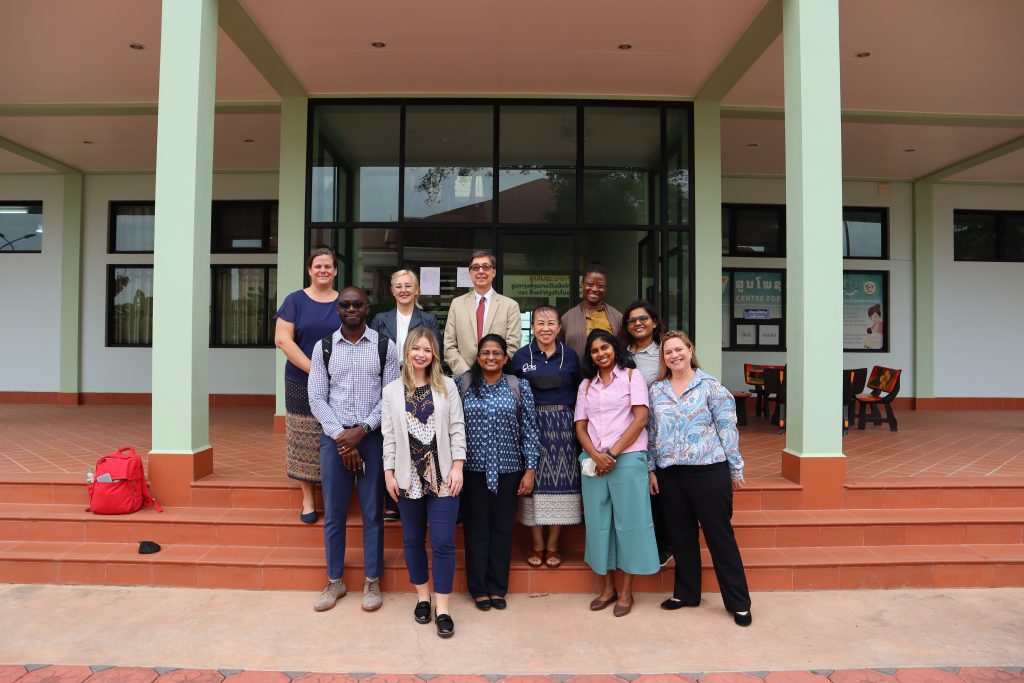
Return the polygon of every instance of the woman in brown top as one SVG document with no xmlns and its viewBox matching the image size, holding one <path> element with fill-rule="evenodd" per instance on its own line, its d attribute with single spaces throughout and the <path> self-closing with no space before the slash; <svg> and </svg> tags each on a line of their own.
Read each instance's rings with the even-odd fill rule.
<svg viewBox="0 0 1024 683">
<path fill-rule="evenodd" d="M 584 271 L 581 286 L 582 300 L 580 304 L 566 312 L 561 318 L 562 331 L 560 337 L 564 343 L 575 351 L 578 357 L 583 358 L 585 342 L 591 332 L 595 329 L 601 329 L 617 336 L 622 322 L 622 313 L 605 302 L 607 286 L 607 273 L 602 263 L 593 260 Z"/>
</svg>

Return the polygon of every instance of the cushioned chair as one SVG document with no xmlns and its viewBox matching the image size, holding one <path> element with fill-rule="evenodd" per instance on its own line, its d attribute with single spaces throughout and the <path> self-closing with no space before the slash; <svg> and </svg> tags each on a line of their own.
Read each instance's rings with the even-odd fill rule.
<svg viewBox="0 0 1024 683">
<path fill-rule="evenodd" d="M 857 396 L 860 406 L 858 414 L 859 423 L 858 430 L 864 430 L 868 420 L 878 427 L 884 421 L 888 423 L 892 432 L 898 431 L 898 425 L 891 406 L 893 399 L 899 394 L 901 369 L 896 369 L 879 366 L 874 366 L 866 383 L 866 387 L 871 393 Z M 883 419 L 879 410 L 879 406 L 884 406 L 887 416 Z"/>
<path fill-rule="evenodd" d="M 856 409 L 856 397 L 864 390 L 867 378 L 867 368 L 858 368 L 856 369 L 845 369 L 843 372 L 843 436 L 847 435 L 850 423 L 855 421 Z"/>
<path fill-rule="evenodd" d="M 748 363 L 744 363 L 744 377 L 746 384 L 752 387 L 752 391 L 755 395 L 755 417 L 763 415 L 767 419 L 769 418 L 768 405 L 768 394 L 765 390 L 764 371 L 767 368 L 781 368 L 785 366 L 777 366 Z"/>
<path fill-rule="evenodd" d="M 777 424 L 781 433 L 785 428 L 785 413 L 786 393 L 785 376 L 786 372 L 785 367 L 767 366 L 764 369 L 764 390 L 767 397 L 766 410 L 774 396 L 775 404 L 770 420 L 773 424 Z"/>
</svg>

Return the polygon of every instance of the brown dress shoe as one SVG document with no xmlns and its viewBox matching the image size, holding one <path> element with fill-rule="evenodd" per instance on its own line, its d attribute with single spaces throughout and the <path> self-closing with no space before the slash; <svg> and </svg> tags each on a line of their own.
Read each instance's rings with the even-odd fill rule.
<svg viewBox="0 0 1024 683">
<path fill-rule="evenodd" d="M 620 617 L 625 616 L 629 614 L 633 605 L 633 599 L 627 604 L 617 602 L 613 609 L 613 615 L 616 617 Z"/>
</svg>

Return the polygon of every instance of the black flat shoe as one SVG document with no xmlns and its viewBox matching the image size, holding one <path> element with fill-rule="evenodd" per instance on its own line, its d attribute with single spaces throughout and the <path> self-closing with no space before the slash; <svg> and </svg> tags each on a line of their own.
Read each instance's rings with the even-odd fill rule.
<svg viewBox="0 0 1024 683">
<path fill-rule="evenodd" d="M 435 622 L 438 636 L 442 638 L 451 638 L 454 634 L 454 622 L 450 615 L 446 614 L 435 615 Z"/>
<path fill-rule="evenodd" d="M 490 610 L 492 606 L 492 602 L 490 598 L 486 598 L 481 600 L 473 600 L 477 608 L 482 611 L 486 611 Z"/>
<path fill-rule="evenodd" d="M 416 603 L 414 610 L 414 617 L 416 622 L 422 624 L 428 624 L 431 620 L 431 603 L 428 601 L 421 601 Z"/>
<path fill-rule="evenodd" d="M 742 627 L 746 627 L 751 625 L 752 621 L 752 613 L 748 610 L 746 614 L 734 613 L 734 620 L 736 624 Z"/>
<path fill-rule="evenodd" d="M 317 522 L 318 518 L 318 514 L 315 510 L 308 513 L 300 513 L 300 521 L 306 524 L 313 524 Z"/>
<path fill-rule="evenodd" d="M 676 610 L 685 607 L 696 607 L 700 603 L 693 603 L 687 602 L 673 598 L 669 598 L 660 603 L 661 609 L 668 610 Z"/>
<path fill-rule="evenodd" d="M 507 601 L 503 598 L 493 598 L 493 596 L 490 600 L 491 606 L 495 609 L 500 610 L 504 610 L 507 606 Z"/>
</svg>

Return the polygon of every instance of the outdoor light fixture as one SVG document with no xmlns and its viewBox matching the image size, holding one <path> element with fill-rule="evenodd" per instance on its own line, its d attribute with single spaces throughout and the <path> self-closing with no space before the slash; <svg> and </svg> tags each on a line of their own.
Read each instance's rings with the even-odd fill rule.
<svg viewBox="0 0 1024 683">
<path fill-rule="evenodd" d="M 29 210 L 25 207 L 0 207 L 0 214 L 27 214 Z"/>
<path fill-rule="evenodd" d="M 256 140 L 249 138 L 243 139 L 243 142 L 246 143 L 254 143 L 255 141 Z"/>
<path fill-rule="evenodd" d="M 371 46 L 375 48 L 382 48 L 386 47 L 386 43 L 379 41 L 375 41 L 371 43 Z"/>
<path fill-rule="evenodd" d="M 758 143 L 747 143 L 747 147 L 751 148 L 755 148 L 758 147 Z"/>
<path fill-rule="evenodd" d="M 858 58 L 865 58 L 870 57 L 872 53 L 867 51 L 861 51 L 863 52 L 859 52 L 854 55 Z"/>
<path fill-rule="evenodd" d="M 94 144 L 94 141 L 90 140 L 84 140 L 83 139 L 82 144 L 86 144 L 89 145 Z"/>
<path fill-rule="evenodd" d="M 145 49 L 145 45 L 141 43 L 135 42 L 129 44 L 129 47 L 134 50 L 140 51 Z"/>
<path fill-rule="evenodd" d="M 914 148 L 907 148 L 903 150 L 905 151 L 903 152 L 910 153 L 914 152 L 917 150 Z"/>
<path fill-rule="evenodd" d="M 618 49 L 623 50 L 630 50 L 633 46 L 629 43 L 623 43 L 618 45 Z"/>
</svg>

